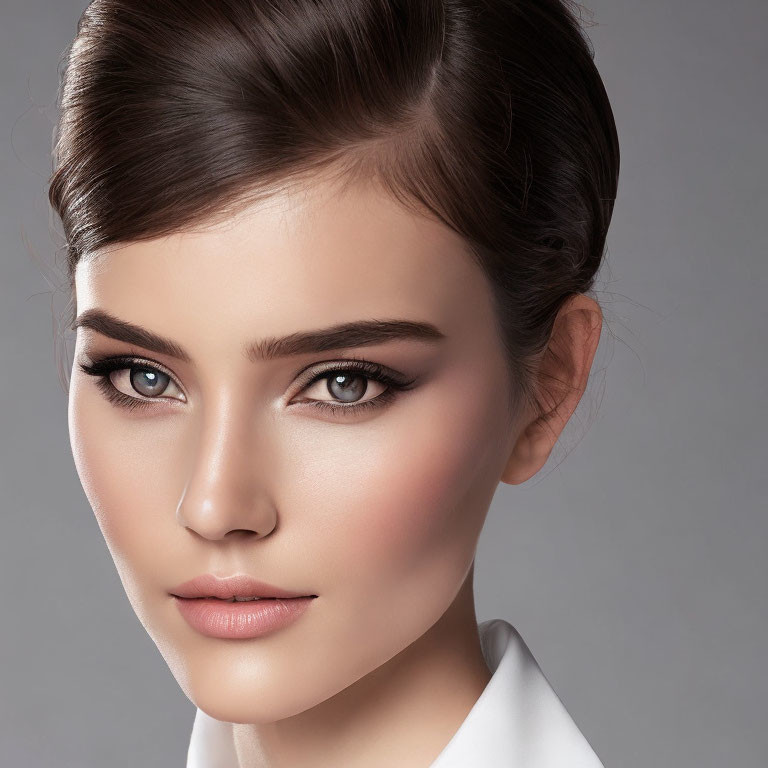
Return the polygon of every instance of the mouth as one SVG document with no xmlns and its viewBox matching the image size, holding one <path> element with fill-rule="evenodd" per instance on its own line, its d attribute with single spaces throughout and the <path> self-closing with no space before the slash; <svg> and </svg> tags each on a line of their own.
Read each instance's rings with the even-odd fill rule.
<svg viewBox="0 0 768 768">
<path fill-rule="evenodd" d="M 288 600 L 303 599 L 303 597 L 313 598 L 318 596 L 315 595 L 309 595 L 300 597 L 286 598 L 264 597 L 245 597 L 235 596 L 228 598 L 223 598 L 211 596 L 183 597 L 179 595 L 171 594 L 178 599 L 189 600 L 215 600 L 218 602 L 250 602 L 260 600 L 268 601 L 283 600 Z"/>
<path fill-rule="evenodd" d="M 181 615 L 194 630 L 205 636 L 220 639 L 245 639 L 256 638 L 283 628 L 298 620 L 303 613 L 309 610 L 316 596 L 299 596 L 282 598 L 246 596 L 219 597 L 211 596 L 200 596 L 184 597 L 173 595 L 175 605 Z"/>
<path fill-rule="evenodd" d="M 223 602 L 244 602 L 258 600 L 287 600 L 316 597 L 316 594 L 309 594 L 283 588 L 256 579 L 248 575 L 238 574 L 227 577 L 220 577 L 210 573 L 206 573 L 177 586 L 169 593 L 175 598 L 193 600 L 197 599 L 208 600 L 217 600 Z"/>
</svg>

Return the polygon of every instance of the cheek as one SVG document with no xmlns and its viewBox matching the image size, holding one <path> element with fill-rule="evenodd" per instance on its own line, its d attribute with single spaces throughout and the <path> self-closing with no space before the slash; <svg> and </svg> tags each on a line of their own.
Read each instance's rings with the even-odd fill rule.
<svg viewBox="0 0 768 768">
<path fill-rule="evenodd" d="M 318 496 L 331 502 L 324 505 L 323 530 L 332 529 L 328 567 L 337 571 L 343 567 L 354 579 L 336 579 L 336 587 L 367 600 L 377 594 L 390 601 L 393 593 L 412 596 L 415 602 L 433 597 L 449 602 L 460 586 L 473 559 L 477 542 L 497 483 L 499 412 L 489 392 L 472 391 L 472 397 L 466 397 L 460 379 L 401 400 L 389 414 L 349 431 L 344 444 L 334 444 L 327 456 L 333 456 L 333 466 L 314 466 L 325 487 Z"/>
<path fill-rule="evenodd" d="M 161 543 L 168 544 L 175 518 L 168 515 L 168 498 L 162 485 L 171 479 L 167 471 L 173 464 L 173 435 L 167 434 L 167 429 L 148 430 L 147 423 L 122 417 L 85 382 L 73 376 L 68 411 L 70 441 L 76 467 L 82 486 L 129 595 L 133 594 L 132 582 L 158 566 L 156 554 Z"/>
</svg>

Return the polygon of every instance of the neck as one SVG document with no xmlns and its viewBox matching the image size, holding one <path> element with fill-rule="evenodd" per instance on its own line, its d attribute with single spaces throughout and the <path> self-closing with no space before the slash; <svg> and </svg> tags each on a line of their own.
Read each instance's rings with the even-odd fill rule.
<svg viewBox="0 0 768 768">
<path fill-rule="evenodd" d="M 491 674 L 482 655 L 475 613 L 473 589 L 474 563 L 454 602 L 436 624 L 410 645 L 387 662 L 331 698 L 294 716 L 273 723 L 233 724 L 233 734 L 240 768 L 319 768 L 330 765 L 342 768 L 383 768 L 395 765 L 405 768 L 427 768 L 451 739 L 490 680 Z"/>
</svg>

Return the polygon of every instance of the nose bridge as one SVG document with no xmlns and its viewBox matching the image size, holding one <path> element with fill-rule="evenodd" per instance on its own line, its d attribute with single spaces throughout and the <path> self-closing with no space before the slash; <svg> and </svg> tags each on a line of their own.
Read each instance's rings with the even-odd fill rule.
<svg viewBox="0 0 768 768">
<path fill-rule="evenodd" d="M 177 508 L 177 519 L 180 524 L 209 539 L 220 539 L 233 530 L 245 530 L 265 537 L 275 526 L 275 510 L 264 480 L 268 475 L 264 464 L 267 434 L 256 429 L 253 410 L 249 409 L 230 392 L 220 392 L 215 399 L 201 405 L 196 429 L 190 437 L 190 458 L 184 486 Z"/>
</svg>

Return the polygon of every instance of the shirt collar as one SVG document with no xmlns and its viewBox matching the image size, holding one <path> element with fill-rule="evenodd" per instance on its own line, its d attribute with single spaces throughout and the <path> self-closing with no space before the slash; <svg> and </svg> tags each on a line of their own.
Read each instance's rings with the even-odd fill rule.
<svg viewBox="0 0 768 768">
<path fill-rule="evenodd" d="M 558 697 L 516 629 L 504 619 L 492 619 L 478 625 L 483 654 L 492 676 L 486 687 L 455 734 L 429 768 L 464 768 L 473 764 L 485 768 L 603 768 L 602 764 Z"/>
<path fill-rule="evenodd" d="M 504 619 L 492 619 L 478 625 L 482 651 L 492 676 L 486 687 L 454 735 L 429 768 L 465 768 L 472 766 L 491 768 L 605 768 L 565 708 L 516 629 Z M 198 708 L 193 726 L 185 768 L 232 768 L 238 764 L 232 738 L 231 724 L 213 719 Z"/>
</svg>

